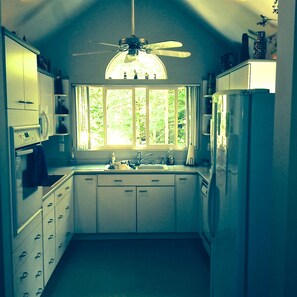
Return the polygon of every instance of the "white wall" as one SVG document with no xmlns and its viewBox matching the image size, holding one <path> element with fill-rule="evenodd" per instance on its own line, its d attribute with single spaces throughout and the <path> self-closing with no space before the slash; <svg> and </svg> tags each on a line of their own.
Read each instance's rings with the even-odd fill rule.
<svg viewBox="0 0 297 297">
<path fill-rule="evenodd" d="M 297 92 L 296 88 L 297 82 L 297 39 L 296 0 L 288 0 L 279 2 L 279 15 L 278 48 L 275 118 L 274 153 L 274 170 L 273 191 L 274 195 L 272 201 L 274 210 L 273 215 L 273 245 L 271 246 L 272 254 L 272 267 L 271 292 L 266 296 L 281 297 L 286 297 L 297 296 L 297 289 L 296 285 L 297 275 L 297 133 Z"/>
</svg>

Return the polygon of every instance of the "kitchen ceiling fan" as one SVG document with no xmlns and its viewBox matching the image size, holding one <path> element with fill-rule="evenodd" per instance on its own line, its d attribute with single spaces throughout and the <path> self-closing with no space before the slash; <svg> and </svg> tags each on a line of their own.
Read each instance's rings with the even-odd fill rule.
<svg viewBox="0 0 297 297">
<path fill-rule="evenodd" d="M 78 56 L 98 54 L 110 52 L 116 52 L 118 53 L 123 52 L 127 52 L 124 62 L 128 63 L 136 60 L 138 55 L 139 51 L 144 52 L 148 54 L 152 54 L 162 56 L 166 56 L 180 58 L 185 58 L 189 57 L 192 53 L 185 51 L 177 51 L 173 49 L 182 47 L 182 43 L 177 41 L 166 41 L 155 43 L 150 44 L 146 38 L 140 37 L 135 36 L 135 17 L 134 0 L 131 1 L 132 6 L 132 10 L 131 25 L 132 25 L 131 36 L 120 39 L 117 45 L 103 42 L 91 41 L 94 43 L 107 46 L 114 47 L 115 49 L 111 51 L 100 51 L 81 53 L 75 53 L 71 55 Z"/>
</svg>

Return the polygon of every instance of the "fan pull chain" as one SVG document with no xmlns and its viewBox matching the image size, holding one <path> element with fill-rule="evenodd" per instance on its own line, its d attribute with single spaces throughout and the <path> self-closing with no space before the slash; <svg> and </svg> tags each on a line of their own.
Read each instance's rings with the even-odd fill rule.
<svg viewBox="0 0 297 297">
<path fill-rule="evenodd" d="M 134 0 L 130 1 L 132 2 L 132 30 L 131 34 L 134 35 L 135 35 L 135 15 L 134 4 Z"/>
</svg>

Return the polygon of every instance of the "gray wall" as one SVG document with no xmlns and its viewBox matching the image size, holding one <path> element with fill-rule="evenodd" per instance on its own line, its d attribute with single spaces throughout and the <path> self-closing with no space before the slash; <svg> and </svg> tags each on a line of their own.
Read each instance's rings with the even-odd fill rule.
<svg viewBox="0 0 297 297">
<path fill-rule="evenodd" d="M 116 44 L 120 38 L 131 36 L 131 0 L 118 0 L 114 1 L 104 0 L 99 2 L 76 21 L 41 44 L 37 45 L 43 55 L 49 57 L 52 63 L 52 70 L 62 69 L 63 73 L 69 76 L 73 83 L 97 83 L 101 84 L 114 83 L 104 79 L 105 69 L 114 53 L 108 53 L 97 55 L 73 57 L 71 53 L 101 50 L 112 50 L 112 47 L 105 46 L 89 43 L 90 40 Z M 168 69 L 168 79 L 166 83 L 172 84 L 179 83 L 197 83 L 210 72 L 220 72 L 220 57 L 225 53 L 233 50 L 232 45 L 223 40 L 202 22 L 198 23 L 193 21 L 191 16 L 174 5 L 175 1 L 161 0 L 151 0 L 149 1 L 135 1 L 135 21 L 136 35 L 147 38 L 151 43 L 160 41 L 173 40 L 181 41 L 184 45 L 182 49 L 192 52 L 192 57 L 185 59 L 180 59 L 165 57 L 160 57 Z"/>
<path fill-rule="evenodd" d="M 169 79 L 165 81 L 147 81 L 153 84 L 179 84 L 183 83 L 194 84 L 201 83 L 203 78 L 210 72 L 220 73 L 220 56 L 227 52 L 231 52 L 238 49 L 237 45 L 231 44 L 205 25 L 204 21 L 198 22 L 193 19 L 190 13 L 173 0 L 152 0 L 148 1 L 135 1 L 135 34 L 140 37 L 145 37 L 152 43 L 161 41 L 172 40 L 181 41 L 184 45 L 181 49 L 192 53 L 191 57 L 184 59 L 161 57 L 167 69 Z M 51 69 L 54 74 L 61 68 L 63 74 L 69 76 L 71 83 L 112 84 L 123 83 L 123 81 L 105 80 L 104 76 L 106 67 L 115 53 L 106 53 L 97 55 L 73 57 L 71 53 L 80 52 L 112 50 L 114 48 L 90 43 L 90 40 L 116 44 L 120 38 L 131 36 L 131 0 L 103 0 L 89 10 L 81 17 L 56 34 L 37 46 L 43 55 L 51 59 Z M 71 140 L 69 136 L 65 141 L 66 145 L 66 153 L 57 152 L 58 140 L 54 138 L 45 145 L 51 150 L 50 154 L 60 161 L 64 158 L 68 158 Z M 206 148 L 207 144 L 202 143 L 201 147 Z M 208 154 L 203 150 L 202 155 Z M 94 159 L 100 159 L 99 155 Z"/>
</svg>

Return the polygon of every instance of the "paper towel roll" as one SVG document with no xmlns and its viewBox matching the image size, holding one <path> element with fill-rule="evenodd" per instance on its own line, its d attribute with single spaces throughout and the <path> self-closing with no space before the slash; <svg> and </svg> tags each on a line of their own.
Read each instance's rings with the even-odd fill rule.
<svg viewBox="0 0 297 297">
<path fill-rule="evenodd" d="M 190 144 L 188 148 L 187 158 L 186 161 L 186 165 L 192 165 L 192 167 L 195 163 L 195 149 L 194 145 Z"/>
</svg>

